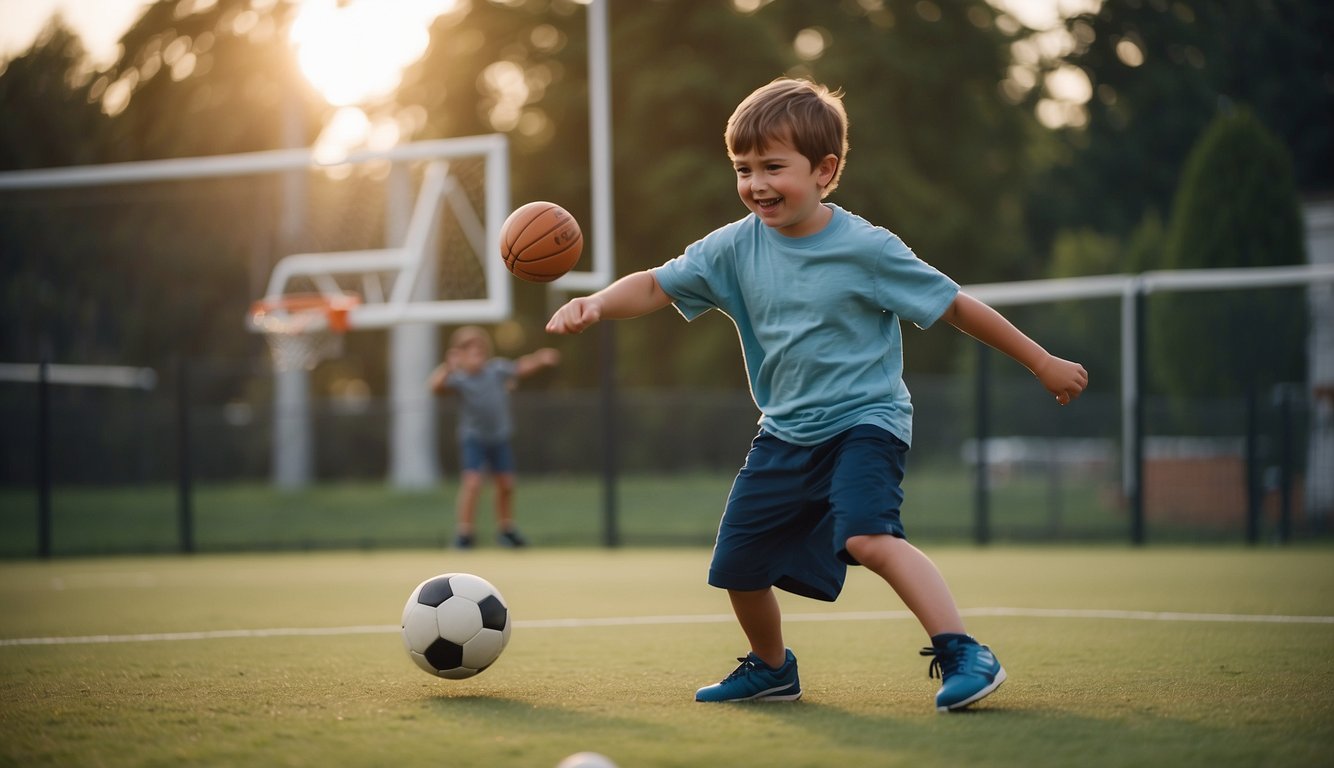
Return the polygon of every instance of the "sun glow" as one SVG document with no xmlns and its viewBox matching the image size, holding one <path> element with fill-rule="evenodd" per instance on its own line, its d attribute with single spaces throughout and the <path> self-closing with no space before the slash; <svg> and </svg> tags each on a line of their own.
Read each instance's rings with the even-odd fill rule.
<svg viewBox="0 0 1334 768">
<path fill-rule="evenodd" d="M 334 106 L 365 104 L 388 96 L 399 86 L 404 70 L 424 53 L 429 43 L 429 27 L 432 21 L 455 6 L 455 0 L 304 0 L 291 27 L 290 38 L 296 50 L 301 70 L 314 87 Z"/>
</svg>

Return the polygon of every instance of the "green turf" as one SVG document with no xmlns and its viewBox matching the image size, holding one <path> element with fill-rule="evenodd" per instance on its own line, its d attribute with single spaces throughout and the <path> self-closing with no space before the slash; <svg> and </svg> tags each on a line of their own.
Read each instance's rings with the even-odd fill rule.
<svg viewBox="0 0 1334 768">
<path fill-rule="evenodd" d="M 449 482 L 425 491 L 396 491 L 379 482 L 319 484 L 305 491 L 285 492 L 266 485 L 196 485 L 191 496 L 194 546 L 204 552 L 287 549 L 376 548 L 441 546 L 452 538 L 455 483 Z M 57 555 L 122 554 L 178 551 L 180 544 L 177 489 L 166 486 L 95 488 L 59 486 L 52 495 L 52 551 Z M 691 473 L 656 476 L 632 475 L 619 478 L 616 496 L 621 541 L 635 545 L 708 545 L 712 540 L 731 480 L 728 474 Z M 1130 529 L 1123 513 L 1108 502 L 1109 495 L 1088 484 L 1069 483 L 1056 493 L 1043 481 L 1027 478 L 997 484 L 990 511 L 997 540 L 1057 538 L 1125 540 Z M 521 477 L 517 499 L 518 519 L 528 537 L 544 546 L 595 546 L 603 542 L 604 496 L 600 477 Z M 972 480 L 965 469 L 921 467 L 907 478 L 904 520 L 914 538 L 963 541 L 973 536 Z M 0 557 L 28 557 L 37 554 L 37 500 L 32 488 L 0 488 Z M 478 520 L 484 543 L 489 544 L 494 527 L 489 488 L 480 502 Z"/>
<path fill-rule="evenodd" d="M 725 675 L 744 646 L 721 593 L 703 584 L 706 548 L 630 550 L 426 551 L 85 559 L 0 563 L 0 639 L 280 628 L 371 627 L 365 634 L 0 646 L 0 765 L 550 766 L 576 750 L 603 751 L 623 766 L 1127 766 L 1326 766 L 1334 744 L 1334 623 L 1174 620 L 985 614 L 991 608 L 1180 612 L 1237 616 L 1334 616 L 1334 549 L 1127 548 L 938 548 L 930 552 L 949 578 L 973 631 L 997 650 L 1012 679 L 974 711 L 952 716 L 933 712 L 919 626 L 907 618 L 855 618 L 847 612 L 900 611 L 901 606 L 873 576 L 854 568 L 842 600 L 832 605 L 786 597 L 787 639 L 800 656 L 806 698 L 796 704 L 700 705 L 691 701 L 694 688 Z M 471 681 L 437 681 L 410 664 L 393 630 L 408 591 L 427 575 L 454 570 L 479 573 L 501 586 L 520 624 L 499 663 Z M 694 622 L 592 627 L 524 625 L 546 619 L 693 616 Z"/>
</svg>

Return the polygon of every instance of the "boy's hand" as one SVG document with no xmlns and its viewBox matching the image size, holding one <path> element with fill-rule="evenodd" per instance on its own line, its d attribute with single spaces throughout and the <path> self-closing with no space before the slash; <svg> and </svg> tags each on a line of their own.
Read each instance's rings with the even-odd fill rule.
<svg viewBox="0 0 1334 768">
<path fill-rule="evenodd" d="M 591 297 L 582 297 L 573 299 L 558 309 L 546 325 L 546 331 L 555 334 L 578 334 L 601 319 L 601 303 Z"/>
<path fill-rule="evenodd" d="M 1048 391 L 1053 394 L 1060 405 L 1068 404 L 1080 396 L 1088 384 L 1088 374 L 1081 364 L 1048 355 L 1041 365 L 1034 370 L 1034 374 Z"/>
</svg>

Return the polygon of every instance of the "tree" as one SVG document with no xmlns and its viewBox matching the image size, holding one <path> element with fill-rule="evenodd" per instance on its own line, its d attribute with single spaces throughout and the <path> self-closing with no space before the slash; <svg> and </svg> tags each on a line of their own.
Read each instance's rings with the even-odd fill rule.
<svg viewBox="0 0 1334 768">
<path fill-rule="evenodd" d="M 1166 267 L 1174 269 L 1293 265 L 1305 262 L 1303 229 L 1290 158 L 1282 144 L 1246 109 L 1216 118 L 1189 156 L 1175 200 L 1165 249 Z M 1231 395 L 1277 383 L 1304 380 L 1306 341 L 1306 305 L 1281 290 L 1168 294 L 1152 306 L 1150 342 L 1153 365 L 1174 395 Z"/>
<path fill-rule="evenodd" d="M 99 77 L 100 103 L 110 116 L 118 159 L 133 160 L 197 156 L 265 150 L 291 145 L 308 146 L 314 140 L 323 111 L 327 109 L 298 73 L 285 34 L 295 8 L 291 3 L 276 3 L 259 15 L 247 0 L 219 0 L 214 4 L 159 2 L 146 6 L 143 16 L 121 37 L 122 55 Z"/>
<path fill-rule="evenodd" d="M 992 24 L 995 13 L 983 2 L 938 4 L 814 4 L 777 0 L 742 14 L 716 2 L 677 0 L 643 5 L 618 22 L 614 52 L 619 253 L 626 268 L 656 265 L 711 229 L 743 215 L 721 138 L 725 121 L 740 100 L 754 88 L 780 75 L 808 76 L 844 91 L 849 112 L 851 153 L 843 180 L 830 200 L 902 235 L 924 258 L 965 282 L 1025 274 L 1021 203 L 1030 117 L 1001 99 L 997 86 L 1006 73 L 1008 38 Z M 645 383 L 678 380 L 734 386 L 741 381 L 732 327 L 722 320 L 712 327 L 692 329 L 687 340 L 633 368 Z M 917 369 L 941 369 L 950 363 L 955 337 L 939 333 L 914 338 L 908 364 Z M 680 320 L 665 312 L 621 333 L 631 347 L 660 350 Z"/>
<path fill-rule="evenodd" d="M 1000 97 L 1011 37 L 995 25 L 996 12 L 984 1 L 853 3 L 721 3 L 714 0 L 661 0 L 610 4 L 616 252 L 621 273 L 662 263 L 699 236 L 743 214 L 721 141 L 729 112 L 747 92 L 781 74 L 808 75 L 846 91 L 852 122 L 852 160 L 834 201 L 902 234 L 925 258 L 965 282 L 1031 276 L 1040 270 L 1024 245 L 1023 198 L 1033 119 Z M 284 33 L 294 4 L 220 0 L 215 3 L 154 2 L 122 39 L 123 54 L 73 99 L 94 99 L 88 136 L 100 136 L 86 162 L 212 155 L 311 143 L 328 109 L 296 75 Z M 471 0 L 438 17 L 427 54 L 406 76 L 395 103 L 383 107 L 417 114 L 415 140 L 503 131 L 510 137 L 514 202 L 550 198 L 590 222 L 587 43 L 584 5 L 568 0 Z M 110 355 L 154 365 L 185 348 L 240 355 L 254 350 L 256 340 L 236 331 L 236 321 L 254 292 L 247 271 L 257 248 L 282 253 L 279 244 L 256 243 L 253 233 L 276 206 L 261 189 L 245 209 L 221 209 L 202 200 L 167 227 L 122 217 L 99 225 L 99 264 L 116 278 L 90 284 L 84 315 L 96 318 L 98 333 L 80 335 Z M 619 333 L 626 383 L 736 387 L 744 384 L 730 323 L 713 317 L 687 335 L 668 311 Z M 914 341 L 909 364 L 928 369 L 948 366 L 954 335 L 935 333 Z M 543 288 L 517 284 L 515 296 L 519 321 L 538 334 L 549 309 Z M 566 366 L 572 386 L 590 386 L 597 367 L 578 361 L 593 345 L 580 345 Z M 186 207 L 190 197 L 178 189 L 165 196 Z"/>
<path fill-rule="evenodd" d="M 265 189 L 225 190 L 219 185 L 141 185 L 102 191 L 94 203 L 75 192 L 29 193 L 22 205 L 4 210 L 6 281 L 7 342 L 14 359 L 33 359 L 37 338 L 46 337 L 50 353 L 65 361 L 130 363 L 167 368 L 174 357 L 204 349 L 217 356 L 242 355 L 254 348 L 255 340 L 236 330 L 251 293 L 247 272 L 256 237 L 245 224 L 269 213 Z M 221 0 L 212 4 L 152 3 L 121 39 L 122 55 L 103 72 L 92 72 L 76 39 L 57 22 L 29 53 L 9 63 L 0 80 L 0 160 L 4 167 L 41 167 L 233 153 L 282 147 L 286 116 L 295 114 L 307 132 L 294 140 L 307 146 L 317 103 L 293 70 L 282 31 L 291 4 L 278 3 L 259 16 L 247 0 Z"/>
<path fill-rule="evenodd" d="M 852 159 L 834 201 L 898 232 L 928 260 L 966 282 L 1029 275 L 1037 269 L 1024 248 L 1021 208 L 1031 118 L 1002 99 L 997 86 L 1006 73 L 1008 37 L 993 25 L 995 13 L 983 0 L 944 4 L 814 4 L 777 0 L 747 9 L 714 0 L 663 0 L 610 5 L 616 253 L 619 274 L 658 265 L 710 230 L 744 215 L 722 141 L 724 124 L 737 103 L 754 88 L 783 74 L 809 76 L 845 91 L 852 124 Z M 400 100 L 427 108 L 430 134 L 444 136 L 503 130 L 511 137 L 514 200 L 553 199 L 589 222 L 587 50 L 583 10 L 569 3 L 530 0 L 504 3 L 474 2 L 466 15 L 442 17 L 433 30 L 433 46 L 409 75 Z M 744 386 L 733 328 L 723 317 L 708 317 L 684 333 L 670 310 L 619 329 L 623 380 L 633 385 Z M 913 364 L 936 369 L 948 363 L 952 336 L 935 333 L 916 341 Z M 540 329 L 548 309 L 544 291 L 517 286 L 517 312 L 526 327 Z M 508 122 L 494 119 L 492 82 L 498 74 L 510 79 L 524 101 Z M 596 350 L 583 344 L 567 351 L 571 378 L 587 371 L 582 387 L 593 382 L 595 367 L 578 359 Z"/>
<path fill-rule="evenodd" d="M 96 161 L 103 145 L 96 127 L 100 116 L 96 106 L 90 103 L 90 74 L 83 45 L 58 16 L 51 21 L 28 51 L 0 67 L 0 169 L 11 170 L 81 164 Z"/>
<path fill-rule="evenodd" d="M 76 343 L 89 348 L 99 336 L 99 314 L 89 311 L 86 295 L 107 282 L 87 269 L 75 255 L 95 247 L 102 234 L 95 228 L 69 227 L 70 201 L 55 195 L 31 192 L 6 192 L 0 205 L 0 270 L 5 275 L 0 291 L 0 359 L 29 361 L 70 350 Z M 74 165 L 96 161 L 107 144 L 100 113 L 89 100 L 89 69 L 82 44 L 56 17 L 27 52 L 8 62 L 0 75 L 0 169 L 9 170 Z"/>
<path fill-rule="evenodd" d="M 1122 239 L 1137 227 L 1147 212 L 1168 210 L 1190 148 L 1213 119 L 1239 105 L 1249 105 L 1258 120 L 1287 148 L 1294 161 L 1296 187 L 1308 194 L 1334 189 L 1334 60 L 1334 4 L 1299 0 L 1215 0 L 1211 2 L 1161 2 L 1146 0 L 1104 0 L 1096 13 L 1071 18 L 1066 24 L 1080 44 L 1059 62 L 1082 69 L 1093 87 L 1086 127 L 1061 130 L 1065 154 L 1033 188 L 1028 208 L 1034 241 L 1046 244 L 1063 228 L 1091 228 Z"/>
</svg>

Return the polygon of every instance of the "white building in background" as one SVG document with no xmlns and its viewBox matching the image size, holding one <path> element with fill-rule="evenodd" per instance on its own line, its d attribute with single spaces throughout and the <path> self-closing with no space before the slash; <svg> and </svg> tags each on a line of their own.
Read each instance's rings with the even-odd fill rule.
<svg viewBox="0 0 1334 768">
<path fill-rule="evenodd" d="M 1312 521 L 1327 520 L 1334 516 L 1334 283 L 1320 282 L 1309 286 L 1311 329 L 1309 340 L 1308 389 L 1311 400 L 1311 415 L 1305 495 L 1306 516 Z M 1307 202 L 1303 208 L 1306 246 L 1309 262 L 1314 265 L 1334 264 L 1334 199 L 1327 198 Z"/>
</svg>

